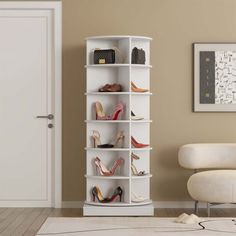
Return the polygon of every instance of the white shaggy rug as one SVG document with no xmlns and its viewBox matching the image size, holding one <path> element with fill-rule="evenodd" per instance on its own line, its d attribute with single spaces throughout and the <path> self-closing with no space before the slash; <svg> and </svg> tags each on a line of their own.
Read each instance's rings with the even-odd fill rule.
<svg viewBox="0 0 236 236">
<path fill-rule="evenodd" d="M 174 218 L 141 217 L 97 217 L 75 218 L 61 218 L 48 218 L 39 231 L 37 235 L 43 235 L 48 236 L 53 235 L 70 236 L 148 236 L 196 236 L 194 235 L 203 236 L 223 236 L 236 235 L 236 218 L 206 218 L 198 224 L 190 225 L 179 223 L 174 223 Z"/>
</svg>

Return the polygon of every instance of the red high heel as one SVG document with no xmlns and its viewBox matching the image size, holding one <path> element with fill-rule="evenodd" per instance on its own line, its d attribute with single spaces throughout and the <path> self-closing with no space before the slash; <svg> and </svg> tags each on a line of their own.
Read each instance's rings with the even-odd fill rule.
<svg viewBox="0 0 236 236">
<path fill-rule="evenodd" d="M 109 200 L 111 202 L 115 201 L 118 196 L 119 196 L 119 200 L 121 203 L 122 197 L 122 195 L 123 191 L 120 186 L 116 188 L 112 196 Z"/>
<path fill-rule="evenodd" d="M 96 157 L 94 161 L 95 164 L 97 169 L 100 174 L 100 175 L 105 176 L 113 176 L 118 166 L 121 166 L 124 162 L 125 161 L 121 158 L 120 158 L 114 162 L 114 163 L 111 169 L 109 170 L 106 168 L 98 157 Z"/>
<path fill-rule="evenodd" d="M 148 145 L 150 144 L 145 144 L 139 143 L 135 140 L 133 136 L 131 136 L 131 144 L 136 148 L 142 148 L 150 146 Z"/>
<path fill-rule="evenodd" d="M 124 111 L 124 104 L 121 102 L 118 104 L 117 105 L 114 112 L 112 117 L 111 120 L 117 120 L 120 113 Z"/>
<path fill-rule="evenodd" d="M 121 101 L 120 103 L 116 105 L 115 111 L 114 111 L 112 116 L 106 116 L 103 110 L 102 104 L 100 102 L 96 102 L 95 105 L 96 116 L 96 120 L 117 120 L 120 113 L 124 111 L 124 105 Z"/>
</svg>

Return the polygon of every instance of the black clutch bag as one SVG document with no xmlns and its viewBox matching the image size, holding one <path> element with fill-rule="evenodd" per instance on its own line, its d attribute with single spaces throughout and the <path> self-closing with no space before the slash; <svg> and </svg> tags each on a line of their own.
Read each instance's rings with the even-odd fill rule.
<svg viewBox="0 0 236 236">
<path fill-rule="evenodd" d="M 134 47 L 132 51 L 132 64 L 145 64 L 145 51 L 143 49 L 139 49 L 136 47 Z"/>
<path fill-rule="evenodd" d="M 114 64 L 115 62 L 115 50 L 111 49 L 99 50 L 95 49 L 97 50 L 94 50 L 94 64 Z"/>
</svg>

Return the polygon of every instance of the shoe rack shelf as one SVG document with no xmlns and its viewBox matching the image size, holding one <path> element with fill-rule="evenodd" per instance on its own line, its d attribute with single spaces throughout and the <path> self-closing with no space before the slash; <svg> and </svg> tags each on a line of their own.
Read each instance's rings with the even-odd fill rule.
<svg viewBox="0 0 236 236">
<path fill-rule="evenodd" d="M 125 92 L 112 92 L 114 93 L 108 92 L 103 92 L 101 95 L 101 92 L 89 92 L 91 93 L 86 93 L 84 94 L 88 96 L 91 95 L 89 96 L 96 95 L 100 95 L 98 96 L 105 95 L 133 95 L 137 96 L 136 95 L 146 96 L 150 96 L 153 94 L 151 93 L 141 93 Z"/>
<path fill-rule="evenodd" d="M 112 151 L 112 152 L 117 151 L 140 151 L 138 152 L 144 151 L 148 151 L 152 150 L 151 146 L 150 148 L 141 148 L 143 149 L 137 148 L 99 148 L 100 149 L 98 150 L 98 148 L 89 147 L 88 147 L 86 148 L 85 149 L 85 150 L 96 151 Z"/>
<path fill-rule="evenodd" d="M 152 176 L 150 173 L 150 152 L 152 149 L 150 145 L 150 125 L 152 121 L 150 118 L 150 97 L 152 94 L 150 91 L 150 70 L 152 67 L 150 64 L 150 44 L 151 38 L 139 36 L 99 36 L 86 38 L 86 99 L 87 108 L 86 115 L 86 153 L 86 199 L 83 210 L 84 216 L 113 215 L 124 215 L 128 216 L 137 215 L 153 215 L 154 210 L 150 196 L 150 179 Z M 93 52 L 95 48 L 106 49 L 115 48 L 119 48 L 119 53 L 122 59 L 114 64 L 93 65 Z M 106 114 L 111 114 L 115 107 L 120 102 L 125 103 L 125 108 L 118 120 L 96 120 L 95 103 L 99 101 L 101 103 Z M 124 146 L 111 148 L 95 148 L 92 137 L 93 130 L 97 130 L 100 134 L 101 143 L 110 143 L 117 135 L 118 131 L 124 131 Z M 93 200 L 92 189 L 95 186 L 99 187 L 104 197 L 110 197 L 116 188 L 120 186 L 123 190 L 121 202 L 117 200 L 109 203 L 101 203 Z M 101 176 L 96 170 L 94 161 L 97 156 L 106 167 L 111 167 L 115 161 L 121 157 L 125 161 L 115 172 L 113 176 Z M 133 47 L 142 48 L 145 52 L 146 61 L 145 64 L 131 64 L 131 57 Z M 122 92 L 98 92 L 98 89 L 107 84 L 115 84 L 113 83 L 122 84 Z M 137 148 L 132 146 L 131 135 L 140 143 L 149 144 L 149 147 Z M 139 88 L 144 88 L 149 90 L 146 92 L 133 92 L 131 88 L 131 81 Z M 145 175 L 138 176 L 134 175 L 131 169 L 132 162 L 138 171 L 145 171 Z M 144 119 L 141 120 L 132 120 L 131 111 Z M 133 153 L 138 156 L 139 160 L 132 160 L 131 155 Z"/>
<path fill-rule="evenodd" d="M 107 67 L 131 67 L 136 68 L 134 67 L 139 68 L 144 68 L 149 69 L 147 68 L 152 68 L 152 66 L 151 65 L 147 65 L 131 64 L 104 64 L 100 65 L 96 64 L 97 65 L 86 65 L 85 68 L 93 68 L 100 67 L 98 68 Z"/>
<path fill-rule="evenodd" d="M 126 120 L 109 120 L 105 122 L 108 123 L 150 123 L 153 121 L 151 120 L 130 120 L 132 121 Z M 86 123 L 104 123 L 104 121 L 98 120 L 85 120 Z"/>
</svg>

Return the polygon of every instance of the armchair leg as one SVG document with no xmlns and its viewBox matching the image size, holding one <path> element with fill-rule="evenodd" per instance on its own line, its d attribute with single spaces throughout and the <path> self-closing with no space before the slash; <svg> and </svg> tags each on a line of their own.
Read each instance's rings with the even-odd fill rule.
<svg viewBox="0 0 236 236">
<path fill-rule="evenodd" d="M 195 207 L 194 211 L 197 216 L 198 214 L 198 201 L 196 199 L 195 203 Z"/>
<path fill-rule="evenodd" d="M 210 203 L 207 203 L 207 216 L 210 217 Z"/>
</svg>

